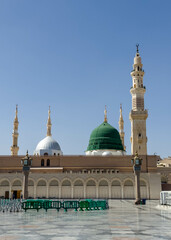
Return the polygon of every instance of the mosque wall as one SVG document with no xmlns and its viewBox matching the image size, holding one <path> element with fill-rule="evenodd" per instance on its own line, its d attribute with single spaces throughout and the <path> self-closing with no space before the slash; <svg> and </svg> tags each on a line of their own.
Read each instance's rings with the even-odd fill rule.
<svg viewBox="0 0 171 240">
<path fill-rule="evenodd" d="M 113 168 L 121 172 L 131 172 L 133 171 L 131 163 L 132 155 L 127 155 L 125 156 L 70 156 L 31 156 L 32 160 L 32 171 L 35 171 L 37 167 L 42 168 L 43 172 L 53 171 L 53 168 L 58 167 L 56 168 L 61 168 L 65 171 L 69 170 L 78 171 L 84 169 L 91 169 L 96 168 L 102 169 Z M 15 156 L 17 157 L 9 156 L 0 156 L 0 172 L 22 172 L 21 159 L 25 156 Z M 141 172 L 157 172 L 157 161 L 159 157 L 155 155 L 150 156 L 146 155 L 144 156 L 138 156 L 143 159 L 142 163 Z M 49 167 L 49 170 L 43 168 L 45 167 Z M 49 159 L 50 166 L 47 164 Z M 44 163 L 42 167 L 42 159 Z"/>
<path fill-rule="evenodd" d="M 134 173 L 113 173 L 109 174 L 103 173 L 96 173 L 92 174 L 88 173 L 64 173 L 52 174 L 30 173 L 29 178 L 29 197 L 36 198 L 55 198 L 70 199 L 91 198 L 124 199 L 135 199 L 134 192 L 135 184 L 134 177 Z M 142 173 L 141 176 L 140 187 L 141 185 L 141 197 L 148 199 L 159 199 L 159 195 L 161 190 L 160 178 L 160 174 L 148 173 Z M 23 191 L 22 182 L 23 177 L 22 173 L 10 173 L 6 174 L 2 173 L 0 175 L 0 197 L 3 196 L 3 197 L 7 196 L 7 192 L 9 192 L 9 197 L 12 198 L 13 196 L 13 192 L 16 191 L 21 193 Z"/>
</svg>

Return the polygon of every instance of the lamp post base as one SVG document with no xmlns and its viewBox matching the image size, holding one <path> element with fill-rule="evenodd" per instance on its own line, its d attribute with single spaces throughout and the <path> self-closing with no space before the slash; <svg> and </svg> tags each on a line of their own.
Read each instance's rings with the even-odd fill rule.
<svg viewBox="0 0 171 240">
<path fill-rule="evenodd" d="M 137 199 L 139 200 L 135 200 L 135 205 L 140 205 L 141 203 L 141 199 Z"/>
</svg>

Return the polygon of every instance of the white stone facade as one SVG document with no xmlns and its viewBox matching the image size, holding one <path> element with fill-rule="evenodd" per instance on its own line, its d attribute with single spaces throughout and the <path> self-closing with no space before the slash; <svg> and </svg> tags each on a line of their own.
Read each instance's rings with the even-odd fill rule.
<svg viewBox="0 0 171 240">
<path fill-rule="evenodd" d="M 29 197 L 36 198 L 44 198 L 77 199 L 87 198 L 120 199 L 135 199 L 134 192 L 134 177 L 133 173 L 113 173 L 109 174 L 103 173 L 73 173 L 45 174 L 31 173 L 29 176 Z M 161 190 L 160 178 L 160 174 L 152 173 L 141 173 L 141 198 L 152 199 L 159 199 L 159 195 Z M 13 191 L 17 191 L 22 192 L 23 189 L 22 184 L 23 177 L 22 173 L 18 173 L 14 174 L 11 173 L 7 174 L 1 174 L 0 185 L 0 197 L 5 196 L 5 192 L 9 191 L 9 198 L 13 198 Z"/>
</svg>

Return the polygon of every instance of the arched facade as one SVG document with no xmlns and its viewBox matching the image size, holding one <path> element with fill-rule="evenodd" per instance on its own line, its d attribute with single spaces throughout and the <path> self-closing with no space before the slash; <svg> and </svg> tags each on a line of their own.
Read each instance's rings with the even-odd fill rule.
<svg viewBox="0 0 171 240">
<path fill-rule="evenodd" d="M 51 198 L 59 198 L 59 183 L 58 179 L 54 178 L 52 179 L 51 179 L 48 186 L 49 186 L 48 197 Z"/>
<path fill-rule="evenodd" d="M 46 198 L 47 196 L 47 181 L 44 179 L 40 179 L 37 181 L 36 188 L 36 197 L 41 198 Z"/>
<path fill-rule="evenodd" d="M 16 178 L 12 181 L 11 188 L 11 193 L 8 194 L 12 196 L 10 197 L 14 199 L 19 199 L 21 197 L 22 187 L 22 179 L 18 178 Z"/>
<path fill-rule="evenodd" d="M 92 199 L 97 198 L 97 183 L 95 179 L 91 178 L 92 179 L 88 179 L 86 182 L 86 195 L 85 193 L 86 197 L 87 198 L 94 198 Z"/>
<path fill-rule="evenodd" d="M 135 199 L 135 191 L 134 184 L 133 180 L 128 178 L 127 180 L 126 178 L 123 184 L 123 187 L 124 199 Z"/>
<path fill-rule="evenodd" d="M 84 197 L 84 190 L 85 188 L 84 183 L 82 179 L 76 179 L 73 183 L 73 198 L 83 199 Z"/>
<path fill-rule="evenodd" d="M 69 198 L 68 199 L 72 198 L 72 193 L 71 195 L 72 191 L 72 187 L 71 180 L 67 178 L 65 179 L 61 182 L 61 198 L 65 199 Z"/>
<path fill-rule="evenodd" d="M 148 184 L 146 180 L 144 179 L 140 179 L 140 188 L 141 198 L 144 199 L 148 199 L 149 197 Z"/>
<path fill-rule="evenodd" d="M 0 182 L 0 197 L 5 197 L 7 200 L 10 196 L 11 188 L 10 184 L 11 185 L 9 180 L 5 178 L 6 179 L 2 179 Z"/>
<path fill-rule="evenodd" d="M 122 184 L 120 180 L 121 179 L 116 178 L 114 179 L 112 179 L 111 186 L 111 198 L 114 199 L 121 199 L 122 197 Z"/>
<path fill-rule="evenodd" d="M 33 173 L 29 175 L 28 190 L 29 198 L 41 198 L 64 199 L 116 199 L 135 199 L 135 186 L 134 181 L 135 179 L 133 174 L 127 175 L 126 179 L 124 174 L 116 173 L 110 173 L 110 174 L 98 171 L 93 173 L 93 177 L 87 172 L 80 174 L 69 173 L 65 174 L 61 173 L 56 176 L 56 174 L 51 174 L 47 175 L 43 174 L 38 175 Z M 10 175 L 10 178 L 7 178 L 4 173 L 4 178 L 1 179 L 0 184 L 0 196 L 8 198 L 13 198 L 13 193 L 15 196 L 15 198 L 20 198 L 22 193 L 23 185 L 23 174 L 14 175 Z M 150 199 L 150 190 L 148 176 L 142 174 L 140 181 L 141 198 Z"/>
<path fill-rule="evenodd" d="M 34 198 L 34 193 L 35 185 L 35 181 L 34 180 L 29 178 L 28 183 L 28 197 L 30 198 Z"/>
<path fill-rule="evenodd" d="M 109 183 L 107 179 L 102 179 L 99 181 L 98 188 L 98 198 L 103 198 L 101 199 L 108 198 L 109 198 Z"/>
</svg>

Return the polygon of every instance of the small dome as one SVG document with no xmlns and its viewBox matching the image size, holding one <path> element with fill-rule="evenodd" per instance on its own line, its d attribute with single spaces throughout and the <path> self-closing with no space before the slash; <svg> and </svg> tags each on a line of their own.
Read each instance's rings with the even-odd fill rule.
<svg viewBox="0 0 171 240">
<path fill-rule="evenodd" d="M 62 154 L 61 149 L 59 145 L 51 136 L 48 136 L 46 137 L 38 143 L 38 144 L 35 150 L 34 154 L 37 155 L 60 155 Z"/>
<path fill-rule="evenodd" d="M 100 150 L 115 150 L 124 151 L 123 146 L 121 141 L 119 132 L 116 129 L 106 122 L 103 122 L 102 124 L 93 130 L 91 134 L 87 151 Z"/>
<path fill-rule="evenodd" d="M 111 152 L 107 151 L 106 151 L 102 153 L 102 156 L 111 156 L 113 154 Z"/>
</svg>

